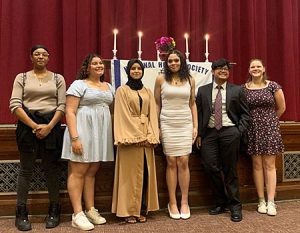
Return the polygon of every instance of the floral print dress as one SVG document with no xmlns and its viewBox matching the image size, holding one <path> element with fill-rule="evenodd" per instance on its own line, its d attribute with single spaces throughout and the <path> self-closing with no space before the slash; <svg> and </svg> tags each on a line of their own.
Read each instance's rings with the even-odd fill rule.
<svg viewBox="0 0 300 233">
<path fill-rule="evenodd" d="M 248 130 L 248 146 L 247 153 L 250 155 L 277 155 L 282 153 L 284 148 L 280 131 L 280 125 L 278 116 L 276 114 L 276 105 L 274 97 L 274 93 L 282 87 L 274 81 L 270 81 L 266 87 L 261 89 L 248 89 L 244 84 L 244 89 L 247 101 L 249 105 L 251 118 L 250 123 Z"/>
</svg>

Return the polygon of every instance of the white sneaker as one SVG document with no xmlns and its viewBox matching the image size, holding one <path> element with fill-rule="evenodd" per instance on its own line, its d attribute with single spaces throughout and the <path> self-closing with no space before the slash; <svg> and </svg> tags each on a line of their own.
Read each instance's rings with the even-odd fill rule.
<svg viewBox="0 0 300 233">
<path fill-rule="evenodd" d="M 275 203 L 272 201 L 268 201 L 267 208 L 267 215 L 272 216 L 276 216 L 277 212 Z"/>
<path fill-rule="evenodd" d="M 83 211 L 82 211 L 76 214 L 73 214 L 72 217 L 72 226 L 81 230 L 82 230 L 88 231 L 94 229 L 94 225 L 90 222 L 89 221 Z"/>
<path fill-rule="evenodd" d="M 262 214 L 266 214 L 267 213 L 267 209 L 266 202 L 264 201 L 260 201 L 257 207 L 258 207 L 257 210 L 258 212 Z"/>
<path fill-rule="evenodd" d="M 106 219 L 99 214 L 98 210 L 93 207 L 88 211 L 85 211 L 85 214 L 89 221 L 94 224 L 97 225 L 104 224 L 106 223 Z"/>
</svg>

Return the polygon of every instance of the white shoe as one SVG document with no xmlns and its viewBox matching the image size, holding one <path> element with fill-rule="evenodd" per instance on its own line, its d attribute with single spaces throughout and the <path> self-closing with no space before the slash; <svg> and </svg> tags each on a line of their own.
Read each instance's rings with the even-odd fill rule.
<svg viewBox="0 0 300 233">
<path fill-rule="evenodd" d="M 276 216 L 277 214 L 276 206 L 274 202 L 272 201 L 268 201 L 267 208 L 267 215 L 272 216 Z"/>
<path fill-rule="evenodd" d="M 82 230 L 88 231 L 94 229 L 94 225 L 90 222 L 89 221 L 83 211 L 82 211 L 76 214 L 73 214 L 72 217 L 72 226 L 81 230 Z"/>
<path fill-rule="evenodd" d="M 257 211 L 262 214 L 266 214 L 267 213 L 267 209 L 266 202 L 264 201 L 260 201 L 257 207 Z"/>
<path fill-rule="evenodd" d="M 180 213 L 176 214 L 171 213 L 169 203 L 168 205 L 168 210 L 170 218 L 177 220 L 180 219 L 181 216 Z"/>
<path fill-rule="evenodd" d="M 181 211 L 180 216 L 183 220 L 186 220 L 190 218 L 191 214 L 190 213 L 190 209 L 188 205 L 188 213 L 182 213 Z"/>
<path fill-rule="evenodd" d="M 85 214 L 89 221 L 94 224 L 97 225 L 104 224 L 106 223 L 106 219 L 99 214 L 98 210 L 93 207 L 88 211 L 85 211 Z"/>
</svg>

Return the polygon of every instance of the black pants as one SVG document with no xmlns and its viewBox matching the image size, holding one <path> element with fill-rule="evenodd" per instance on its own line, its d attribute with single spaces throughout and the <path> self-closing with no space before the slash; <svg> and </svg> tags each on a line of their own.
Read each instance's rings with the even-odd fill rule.
<svg viewBox="0 0 300 233">
<path fill-rule="evenodd" d="M 241 207 L 240 199 L 239 194 L 239 185 L 237 173 L 237 164 L 239 152 L 240 137 L 240 133 L 237 127 L 223 127 L 219 130 L 213 129 L 208 129 L 206 133 L 202 139 L 201 154 L 202 161 L 205 170 L 211 182 L 217 206 L 222 205 L 229 205 L 230 210 L 240 209 Z M 224 188 L 225 185 L 226 191 Z"/>
<path fill-rule="evenodd" d="M 29 188 L 34 166 L 36 159 L 40 157 L 42 160 L 42 166 L 44 170 L 45 174 L 46 183 L 48 188 L 49 196 L 50 203 L 59 203 L 59 184 L 60 168 L 60 164 L 55 153 L 60 153 L 59 151 L 55 151 L 51 152 L 44 149 L 43 143 L 41 143 L 36 146 L 35 151 L 30 153 L 28 152 L 20 152 L 20 169 L 18 177 L 17 186 L 17 205 L 26 204 L 27 202 Z"/>
</svg>

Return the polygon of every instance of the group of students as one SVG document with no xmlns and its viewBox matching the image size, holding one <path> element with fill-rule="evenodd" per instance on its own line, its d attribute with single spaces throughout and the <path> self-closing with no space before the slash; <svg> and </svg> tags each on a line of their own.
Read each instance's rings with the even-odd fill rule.
<svg viewBox="0 0 300 233">
<path fill-rule="evenodd" d="M 127 65 L 127 83 L 114 90 L 110 84 L 104 81 L 104 63 L 98 54 L 89 54 L 84 60 L 75 80 L 67 90 L 63 76 L 47 70 L 49 51 L 44 45 L 35 45 L 31 50 L 32 70 L 16 75 L 10 101 L 10 111 L 18 117 L 16 134 L 18 148 L 20 152 L 20 168 L 17 187 L 16 227 L 22 231 L 31 230 L 31 224 L 28 218 L 27 199 L 34 162 L 36 158 L 41 157 L 49 193 L 49 209 L 46 221 L 46 228 L 54 228 L 59 224 L 61 207 L 59 203 L 59 158 L 68 160 L 68 177 L 67 188 L 73 209 L 72 226 L 84 230 L 91 230 L 97 225 L 106 223 L 94 204 L 95 177 L 101 162 L 114 160 L 113 143 L 117 146 L 112 204 L 112 212 L 129 223 L 146 222 L 147 212 L 159 210 L 154 149 L 161 142 L 167 163 L 166 178 L 169 195 L 168 213 L 171 219 L 187 219 L 191 216 L 188 202 L 189 182 L 190 184 L 189 158 L 194 142 L 198 148 L 202 162 L 211 182 L 216 204 L 208 213 L 213 215 L 222 213 L 229 209 L 232 222 L 242 221 L 242 209 L 239 194 L 237 163 L 241 138 L 248 138 L 248 147 L 247 152 L 253 159 L 253 175 L 259 199 L 258 212 L 273 216 L 277 214 L 274 200 L 276 185 L 275 157 L 283 152 L 283 146 L 279 128 L 279 118 L 285 110 L 284 96 L 281 87 L 275 82 L 267 80 L 265 67 L 260 59 L 254 59 L 250 61 L 248 80 L 244 86 L 231 85 L 228 81 L 231 64 L 225 59 L 218 59 L 212 63 L 213 83 L 200 87 L 195 98 L 195 81 L 189 72 L 186 60 L 180 51 L 174 49 L 168 53 L 164 65 L 164 72 L 156 78 L 154 93 L 143 85 L 144 65 L 139 59 L 131 59 Z M 67 126 L 63 136 L 60 128 L 60 121 L 65 113 Z M 176 188 L 179 183 L 182 202 L 177 203 Z M 264 196 L 264 184 L 267 190 L 267 203 Z M 84 199 L 84 209 L 81 203 Z M 113 124 L 111 117 L 113 111 Z"/>
</svg>

